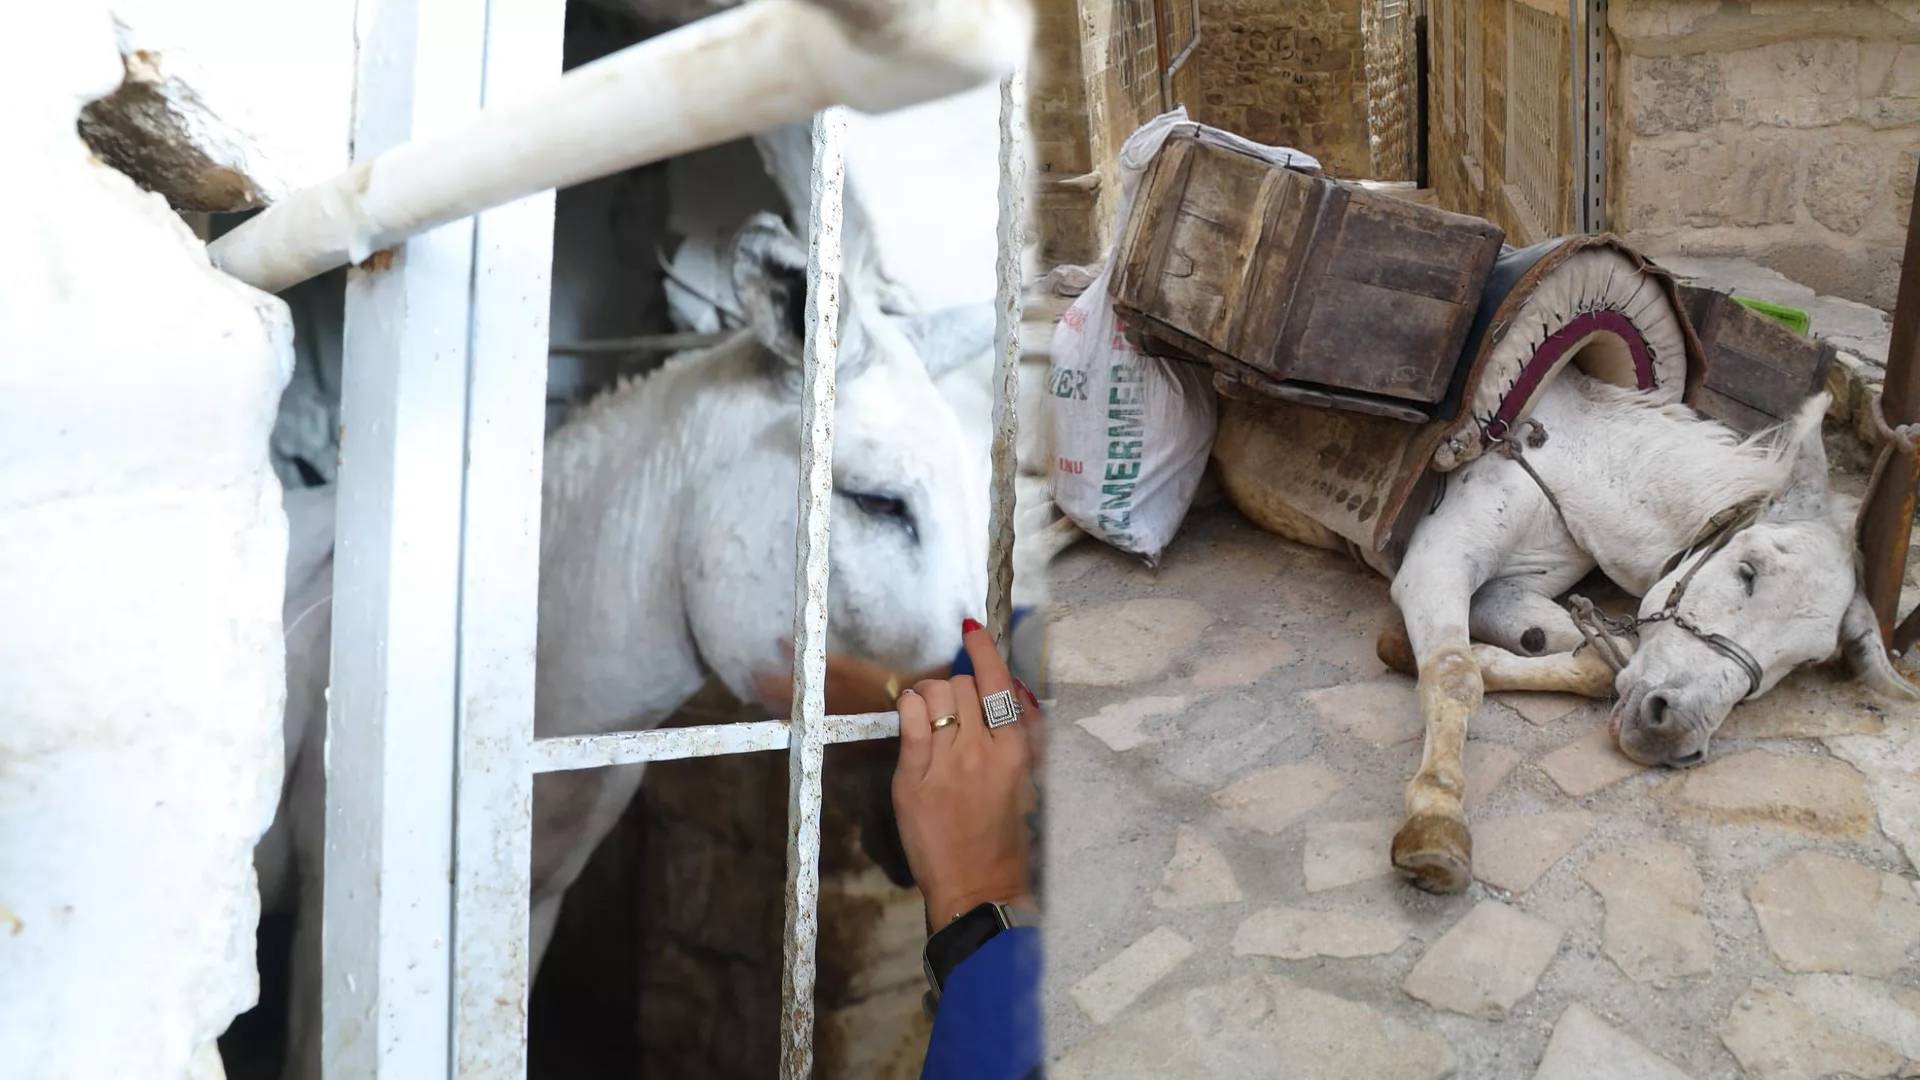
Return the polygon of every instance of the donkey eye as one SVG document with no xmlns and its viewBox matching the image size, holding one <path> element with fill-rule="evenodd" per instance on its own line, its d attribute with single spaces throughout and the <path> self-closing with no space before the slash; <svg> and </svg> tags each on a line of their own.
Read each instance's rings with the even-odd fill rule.
<svg viewBox="0 0 1920 1080">
<path fill-rule="evenodd" d="M 1751 563 L 1742 561 L 1737 567 L 1737 573 L 1746 592 L 1750 597 L 1753 593 L 1758 570 Z"/>
<path fill-rule="evenodd" d="M 842 492 L 862 514 L 876 519 L 895 522 L 904 526 L 917 540 L 917 531 L 911 511 L 904 499 L 893 496 L 875 493 Z"/>
</svg>

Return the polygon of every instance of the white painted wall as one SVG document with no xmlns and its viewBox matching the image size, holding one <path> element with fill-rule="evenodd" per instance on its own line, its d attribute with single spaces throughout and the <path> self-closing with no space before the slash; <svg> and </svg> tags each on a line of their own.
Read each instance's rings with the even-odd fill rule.
<svg viewBox="0 0 1920 1080">
<path fill-rule="evenodd" d="M 212 1040 L 255 998 L 254 935 L 258 903 L 251 854 L 274 809 L 282 766 L 280 605 L 287 530 L 265 444 L 292 358 L 286 307 L 210 269 L 203 248 L 165 202 L 92 158 L 74 133 L 77 106 L 121 81 L 112 23 L 98 2 L 38 6 L 33 32 L 0 39 L 0 129 L 11 167 L 0 171 L 0 201 L 18 208 L 7 260 L 0 261 L 0 1074 L 73 1080 L 220 1076 Z"/>
</svg>

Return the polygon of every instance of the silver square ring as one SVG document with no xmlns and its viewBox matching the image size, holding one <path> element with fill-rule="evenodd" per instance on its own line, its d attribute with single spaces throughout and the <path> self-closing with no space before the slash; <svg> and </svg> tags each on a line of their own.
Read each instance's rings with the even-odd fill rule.
<svg viewBox="0 0 1920 1080">
<path fill-rule="evenodd" d="M 985 696 L 982 700 L 985 713 L 985 721 L 989 730 L 1019 721 L 1021 714 L 1021 708 L 1011 691 L 1003 690 Z"/>
</svg>

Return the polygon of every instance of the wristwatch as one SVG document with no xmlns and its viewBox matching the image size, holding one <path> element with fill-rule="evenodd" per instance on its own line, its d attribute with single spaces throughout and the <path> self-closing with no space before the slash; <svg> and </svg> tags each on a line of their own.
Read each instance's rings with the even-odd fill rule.
<svg viewBox="0 0 1920 1080">
<path fill-rule="evenodd" d="M 1038 914 L 1003 903 L 987 902 L 959 915 L 930 937 L 923 952 L 923 964 L 930 988 L 923 1002 L 930 1016 L 937 1006 L 946 981 L 957 967 L 1003 930 L 1015 927 L 1038 925 Z"/>
</svg>

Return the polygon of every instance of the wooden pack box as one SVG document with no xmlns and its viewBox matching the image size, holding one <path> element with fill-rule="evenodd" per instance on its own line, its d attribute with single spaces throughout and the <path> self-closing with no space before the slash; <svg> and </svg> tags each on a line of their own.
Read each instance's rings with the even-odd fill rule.
<svg viewBox="0 0 1920 1080">
<path fill-rule="evenodd" d="M 1681 305 L 1701 345 L 1705 369 L 1688 399 L 1697 410 L 1748 435 L 1785 421 L 1812 395 L 1823 390 L 1836 349 L 1818 339 L 1794 333 L 1774 319 L 1746 307 L 1725 292 L 1686 282 L 1679 286 Z"/>
<path fill-rule="evenodd" d="M 1249 153 L 1224 135 L 1195 124 L 1170 135 L 1144 177 L 1116 254 L 1109 292 L 1129 338 L 1142 352 L 1203 362 L 1268 396 L 1419 422 L 1432 419 L 1454 378 L 1485 280 L 1502 246 L 1503 232 L 1489 221 L 1427 207 L 1275 163 Z"/>
</svg>

